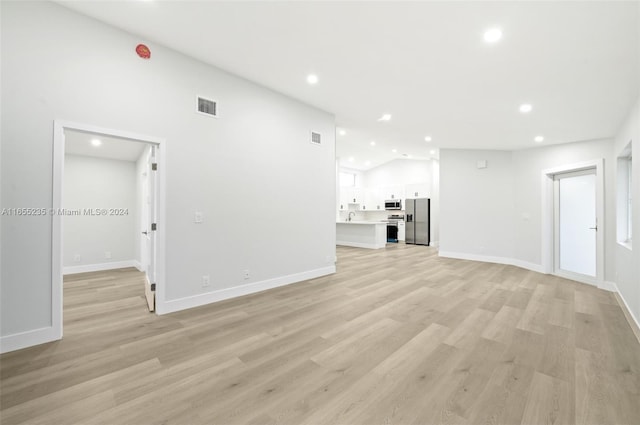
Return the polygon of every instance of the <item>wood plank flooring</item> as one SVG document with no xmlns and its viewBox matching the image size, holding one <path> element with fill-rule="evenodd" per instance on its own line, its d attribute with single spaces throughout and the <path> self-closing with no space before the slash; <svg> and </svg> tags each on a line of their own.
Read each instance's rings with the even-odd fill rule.
<svg viewBox="0 0 640 425">
<path fill-rule="evenodd" d="M 439 258 L 434 248 L 398 244 L 381 251 L 339 247 L 337 274 L 161 317 L 148 312 L 144 296 L 143 275 L 132 269 L 69 276 L 65 281 L 64 340 L 2 355 L 0 359 L 1 424 L 458 424 L 640 424 L 640 346 L 614 295 L 590 286 L 505 265 Z"/>
</svg>

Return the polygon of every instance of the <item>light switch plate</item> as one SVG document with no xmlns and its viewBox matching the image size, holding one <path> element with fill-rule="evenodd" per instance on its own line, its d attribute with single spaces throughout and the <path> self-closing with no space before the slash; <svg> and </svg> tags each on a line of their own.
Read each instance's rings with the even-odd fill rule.
<svg viewBox="0 0 640 425">
<path fill-rule="evenodd" d="M 196 211 L 194 215 L 194 223 L 202 223 L 203 221 L 203 213 L 199 211 Z"/>
</svg>

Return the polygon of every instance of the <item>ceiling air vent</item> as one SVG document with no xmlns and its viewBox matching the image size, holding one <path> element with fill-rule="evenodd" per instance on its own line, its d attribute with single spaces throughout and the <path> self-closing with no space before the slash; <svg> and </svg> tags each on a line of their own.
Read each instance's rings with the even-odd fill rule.
<svg viewBox="0 0 640 425">
<path fill-rule="evenodd" d="M 213 117 L 218 117 L 217 101 L 198 96 L 197 99 L 197 112 L 206 115 Z"/>
<path fill-rule="evenodd" d="M 313 144 L 320 145 L 321 143 L 321 133 L 311 132 L 311 143 Z"/>
</svg>

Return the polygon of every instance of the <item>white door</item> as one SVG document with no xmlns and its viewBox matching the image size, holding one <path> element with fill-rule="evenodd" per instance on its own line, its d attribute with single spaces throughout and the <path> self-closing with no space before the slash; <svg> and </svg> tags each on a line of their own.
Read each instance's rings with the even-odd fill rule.
<svg viewBox="0 0 640 425">
<path fill-rule="evenodd" d="M 155 311 L 155 295 L 156 273 L 156 246 L 155 248 L 157 219 L 156 212 L 156 171 L 155 167 L 156 161 L 156 146 L 151 146 L 147 161 L 146 178 L 143 179 L 143 197 L 142 214 L 143 230 L 142 257 L 144 262 L 146 278 L 145 281 L 145 293 L 148 305 L 150 311 Z"/>
<path fill-rule="evenodd" d="M 597 274 L 597 231 L 596 196 L 596 169 L 590 169 L 576 172 L 559 174 L 554 176 L 555 212 L 554 228 L 555 238 L 555 270 L 556 274 L 569 278 L 582 281 L 595 282 Z"/>
</svg>

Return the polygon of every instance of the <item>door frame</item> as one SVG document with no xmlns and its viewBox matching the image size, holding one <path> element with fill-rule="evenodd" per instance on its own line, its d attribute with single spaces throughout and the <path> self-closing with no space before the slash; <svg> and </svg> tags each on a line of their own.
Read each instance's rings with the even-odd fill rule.
<svg viewBox="0 0 640 425">
<path fill-rule="evenodd" d="M 542 245 L 542 264 L 544 273 L 562 276 L 556 273 L 555 256 L 555 211 L 554 188 L 554 177 L 559 174 L 595 169 L 596 183 L 596 216 L 598 224 L 598 230 L 596 236 L 596 278 L 583 277 L 579 275 L 570 277 L 578 281 L 604 288 L 604 274 L 605 260 L 604 249 L 605 233 L 604 196 L 604 162 L 602 158 L 593 160 L 546 169 L 542 171 Z"/>
<path fill-rule="evenodd" d="M 165 290 L 165 227 L 166 207 L 165 186 L 166 140 L 162 138 L 113 129 L 105 128 L 93 125 L 54 119 L 53 156 L 52 201 L 53 214 L 51 214 L 52 226 L 52 256 L 51 271 L 52 275 L 51 298 L 52 329 L 56 339 L 61 339 L 63 335 L 63 215 L 54 213 L 63 208 L 64 167 L 65 153 L 65 130 L 74 130 L 107 136 L 123 138 L 155 145 L 159 153 L 157 177 L 157 215 L 159 223 L 156 236 L 156 288 L 157 308 L 156 313 L 161 314 L 161 308 L 164 304 Z"/>
</svg>

